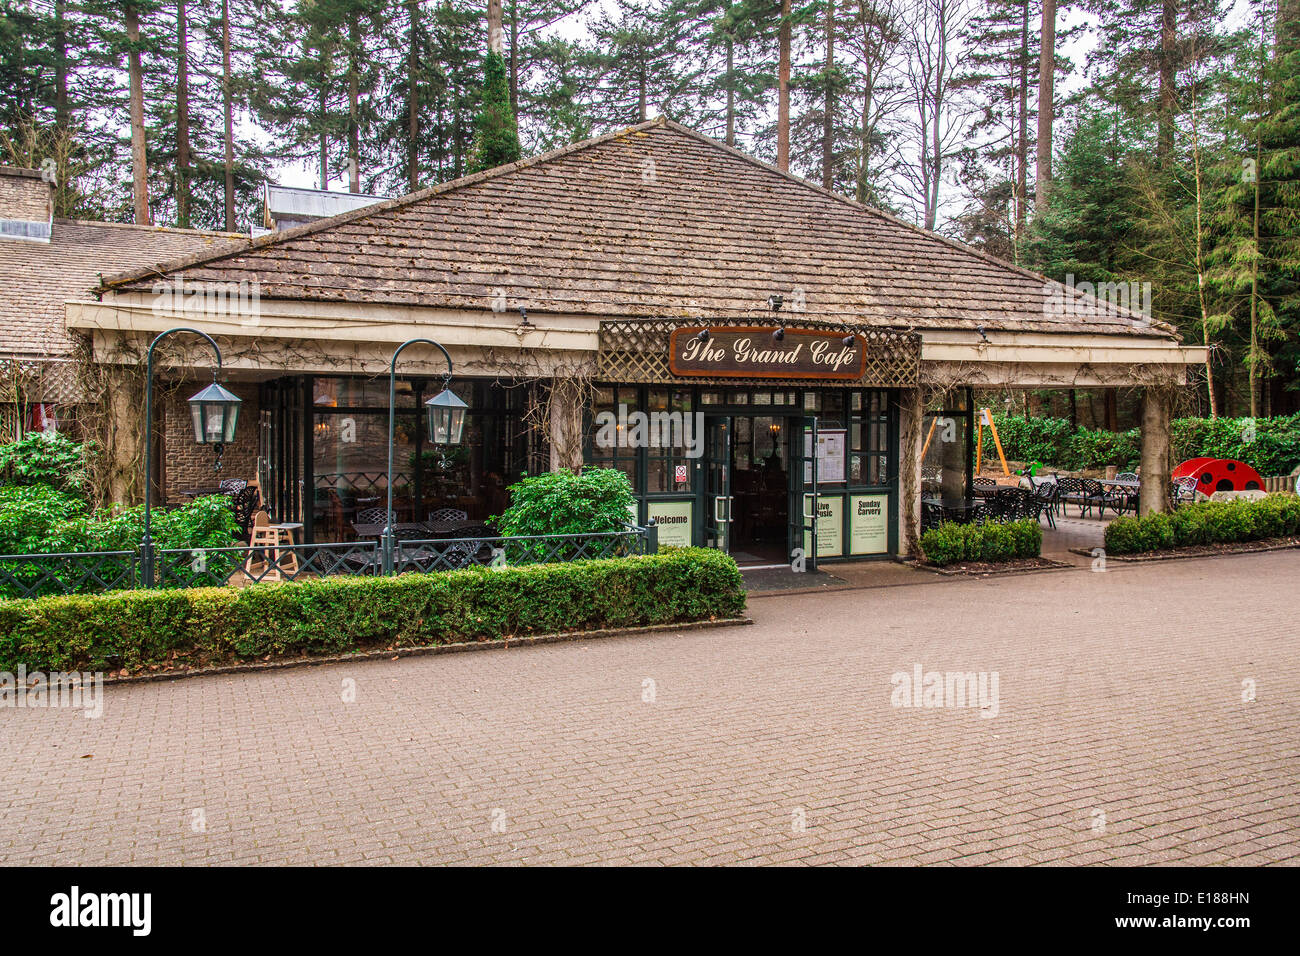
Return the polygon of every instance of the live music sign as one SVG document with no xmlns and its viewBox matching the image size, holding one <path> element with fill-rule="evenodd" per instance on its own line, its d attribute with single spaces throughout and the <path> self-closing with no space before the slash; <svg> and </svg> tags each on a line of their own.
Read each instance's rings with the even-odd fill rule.
<svg viewBox="0 0 1300 956">
<path fill-rule="evenodd" d="M 851 336 L 851 344 L 845 345 L 845 333 L 800 329 L 786 329 L 782 341 L 774 341 L 771 327 L 733 327 L 711 328 L 708 340 L 703 342 L 698 335 L 704 327 L 680 327 L 671 332 L 669 366 L 673 374 L 681 377 L 790 378 L 853 381 L 861 379 L 865 369 L 865 345 L 860 335 Z"/>
</svg>

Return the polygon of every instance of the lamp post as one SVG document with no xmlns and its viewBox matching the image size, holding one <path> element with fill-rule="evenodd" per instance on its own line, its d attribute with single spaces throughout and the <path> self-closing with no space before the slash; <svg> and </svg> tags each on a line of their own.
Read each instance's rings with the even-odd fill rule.
<svg viewBox="0 0 1300 956">
<path fill-rule="evenodd" d="M 414 338 L 402 343 L 394 352 L 390 363 L 387 486 L 387 504 L 384 529 L 382 534 L 383 572 L 388 575 L 394 568 L 393 505 L 393 458 L 395 434 L 395 389 L 397 360 L 403 350 L 414 344 L 428 344 L 440 350 L 447 363 L 447 371 L 443 377 L 443 390 L 425 402 L 429 440 L 438 445 L 457 444 L 461 442 L 467 405 L 449 389 L 453 368 L 453 363 L 447 350 L 440 344 L 430 339 Z"/>
<path fill-rule="evenodd" d="M 199 335 L 211 345 L 216 358 L 216 366 L 213 372 L 213 382 L 189 399 L 196 444 L 212 444 L 216 449 L 218 471 L 223 445 L 233 441 L 241 400 L 216 381 L 222 366 L 222 356 L 219 348 L 210 335 L 195 329 L 178 327 L 160 333 L 149 346 L 146 362 L 145 493 L 144 532 L 141 542 L 142 556 L 141 565 L 142 583 L 144 587 L 152 587 L 155 581 L 155 557 L 151 533 L 152 475 L 152 445 L 153 361 L 155 349 L 163 339 L 173 334 L 183 332 Z"/>
</svg>

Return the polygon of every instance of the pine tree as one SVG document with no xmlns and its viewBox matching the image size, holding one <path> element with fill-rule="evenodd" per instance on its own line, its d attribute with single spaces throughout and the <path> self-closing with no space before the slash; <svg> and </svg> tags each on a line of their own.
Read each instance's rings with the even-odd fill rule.
<svg viewBox="0 0 1300 956">
<path fill-rule="evenodd" d="M 484 58 L 484 71 L 485 77 L 483 102 L 477 119 L 473 155 L 468 172 L 473 173 L 518 161 L 522 154 L 516 121 L 510 101 L 507 70 L 504 58 L 499 52 L 489 50 Z"/>
</svg>

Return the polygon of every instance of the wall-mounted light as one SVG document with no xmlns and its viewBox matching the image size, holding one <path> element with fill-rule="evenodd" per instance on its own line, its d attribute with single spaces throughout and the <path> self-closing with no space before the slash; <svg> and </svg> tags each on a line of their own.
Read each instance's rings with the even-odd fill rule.
<svg viewBox="0 0 1300 956">
<path fill-rule="evenodd" d="M 771 336 L 773 341 L 778 343 L 784 340 L 785 336 L 785 331 L 783 327 L 779 326 L 772 332 Z"/>
<path fill-rule="evenodd" d="M 982 342 L 991 344 L 990 340 L 986 334 L 985 328 L 981 325 L 976 327 L 976 332 L 980 335 Z"/>
<path fill-rule="evenodd" d="M 701 342 L 707 343 L 711 337 L 710 329 L 706 327 L 700 330 L 695 337 Z"/>
</svg>

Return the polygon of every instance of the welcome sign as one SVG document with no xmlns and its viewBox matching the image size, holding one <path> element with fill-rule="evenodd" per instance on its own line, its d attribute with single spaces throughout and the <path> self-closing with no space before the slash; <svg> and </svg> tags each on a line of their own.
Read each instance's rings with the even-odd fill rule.
<svg viewBox="0 0 1300 956">
<path fill-rule="evenodd" d="M 865 344 L 859 335 L 851 335 L 851 344 L 845 345 L 845 333 L 786 328 L 782 342 L 773 341 L 772 328 L 752 327 L 710 328 L 708 341 L 701 340 L 699 334 L 704 327 L 678 327 L 671 333 L 669 365 L 672 374 L 683 377 L 790 378 L 853 381 L 861 379 L 865 369 Z"/>
</svg>

